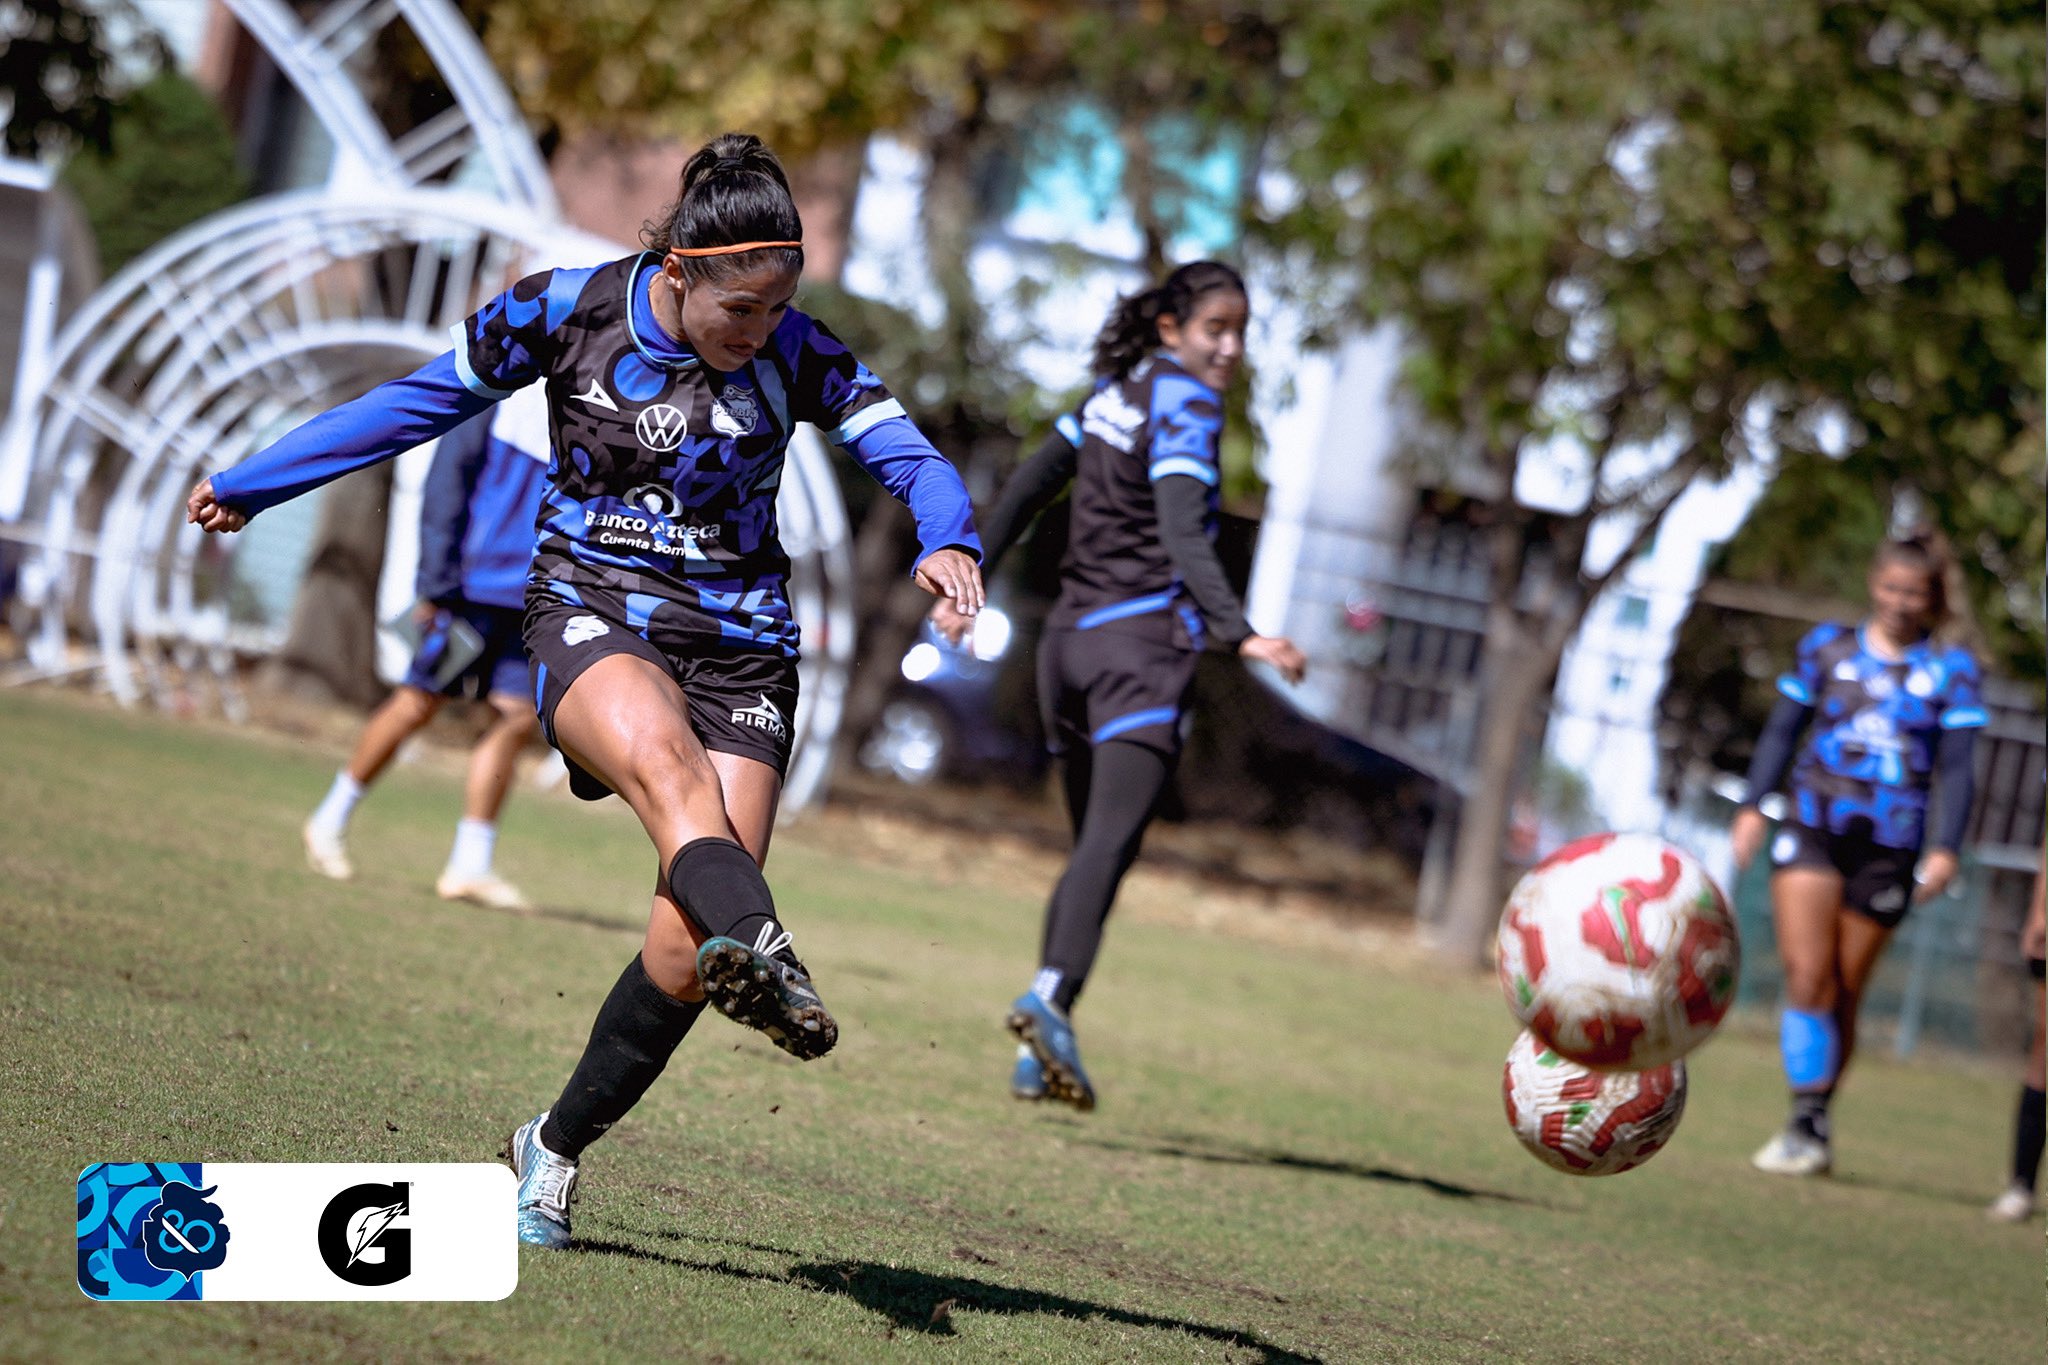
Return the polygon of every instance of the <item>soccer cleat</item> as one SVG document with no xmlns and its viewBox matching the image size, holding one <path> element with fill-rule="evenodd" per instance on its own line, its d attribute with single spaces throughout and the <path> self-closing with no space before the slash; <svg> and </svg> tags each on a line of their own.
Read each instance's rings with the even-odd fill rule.
<svg viewBox="0 0 2048 1365">
<path fill-rule="evenodd" d="M 1097 1098 L 1082 1066 L 1074 1033 L 1064 1013 L 1029 990 L 1013 1003 L 1006 1025 L 1023 1042 L 1041 1067 L 1044 1097 L 1062 1101 L 1084 1112 L 1094 1109 Z"/>
<path fill-rule="evenodd" d="M 771 923 L 764 926 L 753 947 L 723 935 L 709 939 L 700 948 L 695 969 L 710 1005 L 731 1020 L 764 1033 L 777 1047 L 802 1061 L 827 1054 L 837 1042 L 837 1024 L 813 987 L 805 969 L 792 953 L 785 957 L 791 937 Z"/>
<path fill-rule="evenodd" d="M 518 1128 L 507 1142 L 510 1165 L 519 1179 L 517 1228 L 520 1242 L 550 1249 L 565 1249 L 570 1243 L 569 1203 L 578 1181 L 578 1166 L 554 1154 L 541 1143 L 539 1133 L 548 1115 L 545 1111 Z"/>
<path fill-rule="evenodd" d="M 1985 1209 L 1985 1216 L 1993 1221 L 2019 1223 L 2029 1220 L 2034 1215 L 2036 1204 L 2034 1191 L 2022 1183 L 2015 1181 Z"/>
<path fill-rule="evenodd" d="M 1752 1165 L 1758 1170 L 1773 1174 L 1801 1177 L 1824 1176 L 1831 1171 L 1832 1159 L 1829 1145 L 1794 1129 L 1786 1129 L 1775 1135 L 1752 1156 Z"/>
<path fill-rule="evenodd" d="M 441 898 L 453 901 L 464 901 L 493 909 L 509 911 L 529 911 L 533 905 L 517 887 L 495 874 L 486 874 L 480 877 L 464 877 L 445 870 L 436 881 L 435 890 Z"/>
<path fill-rule="evenodd" d="M 308 863 L 315 872 L 332 879 L 344 881 L 353 879 L 355 871 L 346 849 L 342 831 L 309 821 L 302 828 L 302 836 Z"/>
<path fill-rule="evenodd" d="M 1025 1101 L 1038 1101 L 1048 1097 L 1044 1070 L 1035 1055 L 1027 1044 L 1019 1043 L 1010 1083 L 1010 1091 L 1015 1098 Z"/>
</svg>

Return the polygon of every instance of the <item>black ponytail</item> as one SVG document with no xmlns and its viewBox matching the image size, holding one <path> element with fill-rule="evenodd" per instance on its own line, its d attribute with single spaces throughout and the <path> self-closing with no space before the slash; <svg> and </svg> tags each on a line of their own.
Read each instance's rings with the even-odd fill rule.
<svg viewBox="0 0 2048 1365">
<path fill-rule="evenodd" d="M 1161 316 L 1172 316 L 1184 322 L 1192 313 L 1197 300 L 1205 294 L 1226 289 L 1242 295 L 1246 292 L 1243 280 L 1234 269 L 1219 262 L 1203 260 L 1178 267 L 1159 286 L 1119 299 L 1095 340 L 1092 372 L 1099 378 L 1122 379 L 1159 344 L 1158 321 Z"/>
<path fill-rule="evenodd" d="M 749 242 L 801 242 L 802 226 L 783 168 L 773 153 L 754 135 L 726 132 L 693 153 L 682 169 L 677 199 L 642 226 L 641 239 L 648 249 L 664 256 L 673 250 L 727 246 Z M 772 262 L 800 272 L 805 261 L 801 246 L 772 246 L 741 253 L 680 258 L 684 278 L 692 283 L 725 278 Z"/>
</svg>

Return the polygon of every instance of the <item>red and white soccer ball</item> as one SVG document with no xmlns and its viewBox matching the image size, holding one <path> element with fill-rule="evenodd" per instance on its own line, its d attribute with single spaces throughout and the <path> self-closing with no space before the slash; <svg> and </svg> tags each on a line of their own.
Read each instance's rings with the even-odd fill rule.
<svg viewBox="0 0 2048 1365">
<path fill-rule="evenodd" d="M 1497 972 L 1511 1012 L 1547 1047 L 1578 1064 L 1604 1071 L 1640 1071 L 1678 1060 L 1715 1030 L 1734 999 L 1739 969 L 1738 933 L 1724 896 L 1693 858 L 1652 835 L 1603 834 L 1574 841 L 1541 862 L 1515 885 L 1502 916 L 1497 937 Z"/>
<path fill-rule="evenodd" d="M 1643 1164 L 1670 1140 L 1684 1111 L 1687 1083 L 1684 1062 L 1674 1062 L 1639 1072 L 1599 1072 L 1577 1065 L 1548 1049 L 1526 1028 L 1510 1049 L 1503 1072 L 1503 1098 L 1508 1120 L 1520 1142 L 1538 1159 L 1565 1173 L 1592 1177 L 1615 1174 Z"/>
</svg>

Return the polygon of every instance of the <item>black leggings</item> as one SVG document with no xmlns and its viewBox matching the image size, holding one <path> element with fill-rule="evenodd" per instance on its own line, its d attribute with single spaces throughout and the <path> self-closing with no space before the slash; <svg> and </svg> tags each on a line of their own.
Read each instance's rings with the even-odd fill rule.
<svg viewBox="0 0 2048 1365">
<path fill-rule="evenodd" d="M 1136 743 L 1113 740 L 1099 745 L 1074 747 L 1066 754 L 1063 775 L 1075 845 L 1068 867 L 1055 888 L 1047 910 L 1041 956 L 1042 970 L 1058 974 L 1052 986 L 1052 1002 L 1063 1010 L 1071 1009 L 1091 970 L 1119 884 L 1138 853 L 1146 828 L 1178 758 Z"/>
</svg>

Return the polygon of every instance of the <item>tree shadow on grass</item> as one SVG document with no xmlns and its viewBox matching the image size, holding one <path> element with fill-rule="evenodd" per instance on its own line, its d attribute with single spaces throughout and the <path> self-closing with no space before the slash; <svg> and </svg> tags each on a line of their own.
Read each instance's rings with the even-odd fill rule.
<svg viewBox="0 0 2048 1365">
<path fill-rule="evenodd" d="M 754 1283 L 772 1284 L 844 1296 L 890 1321 L 892 1329 L 942 1337 L 956 1336 L 950 1316 L 959 1311 L 1013 1316 L 1046 1315 L 1080 1322 L 1098 1320 L 1117 1325 L 1177 1332 L 1250 1353 L 1250 1359 L 1265 1365 L 1322 1365 L 1321 1358 L 1296 1352 L 1269 1342 L 1253 1333 L 1034 1290 L 997 1284 L 967 1276 L 943 1275 L 855 1260 L 799 1262 L 780 1275 L 716 1261 L 701 1261 L 602 1239 L 579 1239 L 571 1249 L 586 1253 L 605 1254 L 727 1276 Z"/>
<path fill-rule="evenodd" d="M 1296 1154 L 1276 1149 L 1249 1147 L 1191 1135 L 1169 1134 L 1158 1138 L 1123 1141 L 1087 1136 L 1071 1137 L 1069 1141 L 1108 1150 L 1224 1164 L 1276 1167 L 1421 1188 L 1444 1198 L 1471 1199 L 1543 1206 L 1520 1196 L 1487 1190 L 1382 1167 Z"/>
</svg>

